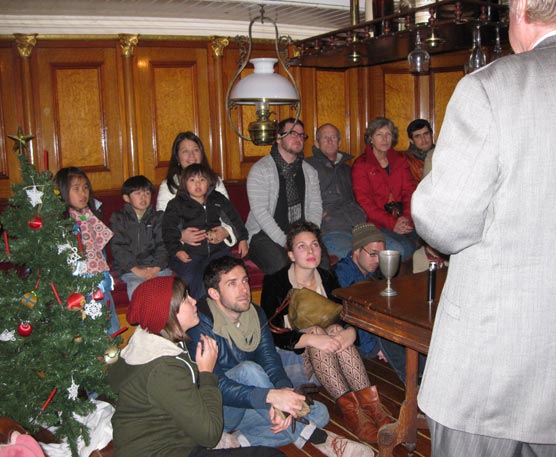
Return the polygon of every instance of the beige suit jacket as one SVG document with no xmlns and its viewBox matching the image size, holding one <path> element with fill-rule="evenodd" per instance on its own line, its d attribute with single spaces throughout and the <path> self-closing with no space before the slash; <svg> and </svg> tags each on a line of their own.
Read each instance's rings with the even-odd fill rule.
<svg viewBox="0 0 556 457">
<path fill-rule="evenodd" d="M 428 416 L 445 426 L 466 432 L 533 443 L 556 443 L 556 37 L 545 38 L 533 51 L 506 57 L 462 79 L 451 98 L 433 158 L 432 172 L 423 180 L 413 196 L 412 213 L 417 231 L 430 245 L 451 256 L 448 276 L 439 304 L 424 378 L 419 395 L 419 405 Z"/>
</svg>

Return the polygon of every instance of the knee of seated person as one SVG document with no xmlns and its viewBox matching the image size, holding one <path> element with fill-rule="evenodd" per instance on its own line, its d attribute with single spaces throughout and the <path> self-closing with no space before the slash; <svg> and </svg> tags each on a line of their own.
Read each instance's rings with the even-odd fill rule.
<svg viewBox="0 0 556 457">
<path fill-rule="evenodd" d="M 227 377 L 239 383 L 255 387 L 273 387 L 273 386 L 267 374 L 260 365 L 252 361 L 243 361 L 225 373 Z"/>
<path fill-rule="evenodd" d="M 311 411 L 307 417 L 310 421 L 314 422 L 319 428 L 323 428 L 328 424 L 330 420 L 330 416 L 328 410 L 324 404 L 320 402 L 316 401 L 311 406 Z"/>
</svg>

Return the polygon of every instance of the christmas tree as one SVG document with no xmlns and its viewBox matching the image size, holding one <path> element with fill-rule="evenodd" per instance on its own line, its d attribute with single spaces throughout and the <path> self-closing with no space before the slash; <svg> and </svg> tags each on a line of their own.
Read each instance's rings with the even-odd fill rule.
<svg viewBox="0 0 556 457">
<path fill-rule="evenodd" d="M 2 396 L 0 403 L 0 416 L 9 416 L 30 431 L 36 431 L 41 427 L 56 427 L 55 434 L 58 439 L 67 438 L 73 455 L 77 454 L 77 441 L 80 436 L 88 443 L 88 430 L 73 414 L 85 415 L 95 409 L 85 393 L 94 392 L 111 396 L 106 373 L 106 364 L 117 360 L 120 338 L 105 334 L 109 324 L 109 310 L 96 301 L 103 296 L 97 286 L 102 278 L 98 275 L 86 278 L 77 273 L 84 256 L 79 236 L 74 230 L 74 222 L 68 218 L 66 206 L 55 188 L 50 171 L 38 172 L 26 157 L 27 142 L 33 137 L 23 135 L 20 128 L 17 136 L 9 136 L 16 141 L 14 148 L 20 160 L 23 182 L 13 185 L 13 193 L 8 206 L 0 216 L 4 248 L 0 250 L 0 261 L 5 268 L 0 275 L 0 381 Z"/>
</svg>

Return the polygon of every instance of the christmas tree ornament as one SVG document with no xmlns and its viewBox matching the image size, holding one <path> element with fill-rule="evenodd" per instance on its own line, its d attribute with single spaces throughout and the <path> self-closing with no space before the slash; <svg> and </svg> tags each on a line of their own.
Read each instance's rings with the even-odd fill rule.
<svg viewBox="0 0 556 457">
<path fill-rule="evenodd" d="M 78 344 L 82 343 L 83 341 L 83 337 L 79 335 L 78 335 L 74 337 L 73 341 Z"/>
<path fill-rule="evenodd" d="M 29 201 L 33 207 L 42 204 L 42 197 L 45 193 L 38 189 L 36 185 L 33 185 L 30 189 L 26 189 L 25 191 L 29 200 Z"/>
<path fill-rule="evenodd" d="M 116 363 L 118 361 L 119 357 L 120 349 L 115 346 L 110 346 L 104 353 L 104 361 L 109 365 Z"/>
<path fill-rule="evenodd" d="M 14 341 L 16 340 L 15 335 L 15 330 L 12 330 L 10 331 L 6 329 L 0 334 L 0 341 L 3 342 Z"/>
<path fill-rule="evenodd" d="M 6 253 L 9 258 L 11 255 L 9 243 L 8 236 L 8 234 L 6 230 L 3 231 L 3 236 L 5 247 Z"/>
<path fill-rule="evenodd" d="M 97 301 L 102 300 L 104 297 L 103 291 L 101 289 L 97 289 L 92 295 L 92 298 Z"/>
<path fill-rule="evenodd" d="M 42 228 L 43 224 L 42 218 L 40 216 L 36 215 L 29 221 L 28 220 L 28 225 L 31 229 L 32 230 L 38 230 Z"/>
<path fill-rule="evenodd" d="M 29 308 L 33 308 L 37 303 L 37 296 L 34 290 L 33 292 L 29 292 L 25 293 L 21 299 L 21 302 Z"/>
<path fill-rule="evenodd" d="M 102 304 L 94 300 L 92 300 L 92 301 L 86 304 L 85 305 L 83 309 L 86 316 L 88 316 L 94 320 L 98 317 L 102 316 Z"/>
<path fill-rule="evenodd" d="M 60 192 L 59 189 L 55 188 L 53 191 L 55 195 L 60 196 Z"/>
<path fill-rule="evenodd" d="M 23 337 L 27 337 L 32 334 L 33 329 L 30 323 L 26 321 L 20 323 L 17 329 L 18 334 Z"/>
<path fill-rule="evenodd" d="M 121 328 L 112 334 L 110 336 L 111 339 L 113 339 L 120 335 L 121 334 L 128 330 L 128 327 L 123 327 Z"/>
<path fill-rule="evenodd" d="M 38 370 L 37 375 L 40 379 L 45 379 L 46 375 L 47 374 L 43 371 L 39 371 Z"/>
<path fill-rule="evenodd" d="M 78 391 L 79 385 L 76 384 L 72 375 L 72 381 L 70 387 L 67 389 L 68 393 L 68 399 L 71 400 L 75 401 L 76 400 L 78 395 Z"/>
<path fill-rule="evenodd" d="M 62 305 L 62 302 L 55 286 L 53 282 L 52 283 L 51 281 L 50 286 L 56 299 L 58 304 L 61 305 Z"/>
<path fill-rule="evenodd" d="M 44 411 L 48 406 L 52 400 L 57 391 L 57 389 L 58 388 L 54 387 L 46 401 L 45 401 L 41 407 L 41 411 Z"/>
<path fill-rule="evenodd" d="M 84 296 L 80 293 L 75 292 L 69 295 L 67 299 L 67 308 L 72 311 L 80 311 L 83 307 L 86 301 Z"/>
<path fill-rule="evenodd" d="M 83 252 L 83 248 L 81 234 L 80 232 L 76 234 L 77 241 L 78 245 L 78 248 L 79 252 Z"/>
<path fill-rule="evenodd" d="M 31 135 L 24 135 L 21 127 L 18 127 L 17 135 L 6 135 L 11 139 L 15 141 L 14 148 L 13 146 L 13 151 L 17 152 L 20 155 L 24 154 L 24 153 L 27 148 L 27 143 L 35 137 Z"/>
</svg>

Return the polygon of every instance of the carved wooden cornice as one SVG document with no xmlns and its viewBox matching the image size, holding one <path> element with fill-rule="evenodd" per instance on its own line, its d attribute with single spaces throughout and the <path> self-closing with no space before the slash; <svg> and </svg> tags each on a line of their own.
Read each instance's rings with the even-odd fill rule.
<svg viewBox="0 0 556 457">
<path fill-rule="evenodd" d="M 18 33 L 14 35 L 16 41 L 16 45 L 19 53 L 22 58 L 29 58 L 33 49 L 36 44 L 36 40 L 37 34 L 20 34 Z"/>
<path fill-rule="evenodd" d="M 214 37 L 210 37 L 211 41 L 211 46 L 213 50 L 213 53 L 214 57 L 221 57 L 223 56 L 224 48 L 226 48 L 229 44 L 229 39 L 225 37 L 218 37 L 212 36 Z"/>
<path fill-rule="evenodd" d="M 139 39 L 139 35 L 135 34 L 119 34 L 120 44 L 122 51 L 122 57 L 132 57 L 135 47 L 138 43 Z"/>
</svg>

